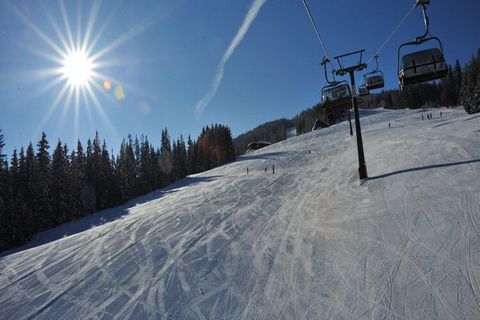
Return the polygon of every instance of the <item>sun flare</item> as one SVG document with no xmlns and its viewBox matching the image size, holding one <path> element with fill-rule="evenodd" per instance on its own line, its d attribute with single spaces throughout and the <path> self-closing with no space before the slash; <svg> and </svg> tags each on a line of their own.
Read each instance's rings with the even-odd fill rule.
<svg viewBox="0 0 480 320">
<path fill-rule="evenodd" d="M 100 118 L 111 133 L 117 137 L 118 135 L 107 113 L 107 105 L 117 104 L 126 98 L 124 82 L 114 78 L 109 72 L 105 74 L 105 69 L 127 65 L 128 61 L 121 59 L 113 61 L 108 58 L 108 54 L 141 33 L 148 27 L 156 23 L 158 17 L 146 20 L 135 26 L 128 32 L 119 35 L 109 41 L 104 39 L 105 31 L 109 29 L 110 18 L 103 20 L 102 25 L 97 24 L 102 1 L 91 1 L 90 12 L 87 18 L 82 18 L 80 3 L 76 8 L 76 23 L 71 23 L 72 17 L 67 13 L 75 11 L 66 7 L 67 1 L 60 0 L 58 10 L 52 13 L 48 8 L 45 12 L 51 26 L 42 30 L 24 11 L 23 7 L 12 7 L 16 15 L 37 38 L 43 41 L 39 48 L 27 45 L 28 50 L 49 61 L 49 67 L 34 70 L 34 78 L 45 79 L 45 83 L 40 86 L 32 93 L 32 97 L 37 97 L 51 90 L 58 90 L 54 96 L 52 102 L 39 122 L 36 131 L 41 132 L 46 124 L 55 114 L 59 114 L 60 118 L 59 124 L 63 125 L 67 116 L 73 110 L 73 128 L 74 136 L 78 138 L 81 125 L 80 120 L 81 110 L 85 111 L 92 129 L 96 118 Z M 94 118 L 92 110 L 100 116 Z M 29 78 L 32 73 L 29 69 Z M 48 34 L 47 30 L 54 32 Z M 101 100 L 99 95 L 104 96 Z M 98 44 L 103 43 L 103 47 Z"/>
<path fill-rule="evenodd" d="M 67 80 L 70 86 L 77 88 L 84 87 L 88 85 L 92 78 L 93 64 L 91 60 L 85 52 L 80 50 L 76 50 L 68 53 L 65 57 L 62 64 L 62 74 Z"/>
</svg>

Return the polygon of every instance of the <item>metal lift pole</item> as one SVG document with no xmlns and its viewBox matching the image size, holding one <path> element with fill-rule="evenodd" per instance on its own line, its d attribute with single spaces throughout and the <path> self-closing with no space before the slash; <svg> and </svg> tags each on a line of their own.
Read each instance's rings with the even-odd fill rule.
<svg viewBox="0 0 480 320">
<path fill-rule="evenodd" d="M 353 136 L 353 131 L 352 126 L 351 115 L 350 108 L 347 108 L 348 119 L 349 125 L 350 135 Z M 354 95 L 355 94 L 352 94 L 352 98 Z"/>
<path fill-rule="evenodd" d="M 359 179 L 362 180 L 368 178 L 367 169 L 364 153 L 362 135 L 361 131 L 360 120 L 357 102 L 355 81 L 354 72 L 356 71 L 360 71 L 366 68 L 367 66 L 366 64 L 361 62 L 362 58 L 362 55 L 365 50 L 361 50 L 335 57 L 339 65 L 339 69 L 336 71 L 338 75 L 344 75 L 349 72 L 350 77 L 352 96 L 352 103 L 354 110 L 357 145 L 359 167 L 358 169 L 359 175 Z M 341 59 L 356 54 L 360 54 L 360 58 L 357 64 L 349 67 L 344 67 L 341 62 Z"/>
<path fill-rule="evenodd" d="M 355 125 L 357 142 L 357 146 L 359 166 L 358 170 L 359 172 L 359 176 L 360 180 L 368 178 L 366 163 L 364 153 L 362 135 L 361 131 L 360 120 L 357 102 L 356 94 L 352 94 L 352 104 L 354 109 Z M 354 72 L 356 70 L 350 70 L 349 72 L 352 90 L 352 92 L 356 92 Z"/>
</svg>

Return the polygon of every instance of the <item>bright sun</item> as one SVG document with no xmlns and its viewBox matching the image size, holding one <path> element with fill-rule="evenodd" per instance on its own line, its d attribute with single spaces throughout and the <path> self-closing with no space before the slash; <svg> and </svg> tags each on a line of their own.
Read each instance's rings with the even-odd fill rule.
<svg viewBox="0 0 480 320">
<path fill-rule="evenodd" d="M 62 64 L 62 72 L 64 76 L 72 87 L 78 88 L 85 87 L 88 85 L 92 78 L 93 64 L 91 60 L 85 52 L 81 50 L 76 50 L 68 53 L 65 57 Z"/>
<path fill-rule="evenodd" d="M 94 32 L 102 1 L 91 1 L 90 13 L 87 19 L 82 19 L 80 14 L 82 7 L 78 6 L 69 10 L 65 7 L 66 1 L 59 0 L 60 21 L 64 21 L 62 26 L 51 13 L 46 14 L 51 26 L 47 29 L 55 33 L 51 35 L 44 31 L 25 15 L 22 10 L 15 8 L 15 12 L 22 21 L 37 37 L 45 42 L 42 47 L 47 46 L 53 51 L 33 50 L 41 57 L 49 60 L 48 67 L 36 70 L 36 76 L 50 79 L 35 92 L 35 97 L 51 89 L 59 89 L 42 119 L 38 124 L 37 131 L 42 131 L 45 125 L 60 106 L 62 106 L 61 121 L 69 114 L 69 110 L 73 109 L 73 128 L 75 137 L 79 138 L 80 122 L 80 106 L 84 106 L 91 127 L 94 127 L 93 117 L 90 110 L 96 110 L 105 124 L 114 136 L 118 136 L 105 110 L 105 102 L 97 97 L 97 93 L 101 93 L 111 102 L 124 100 L 126 96 L 121 82 L 104 73 L 105 67 L 125 66 L 125 61 L 109 61 L 105 59 L 106 55 L 140 33 L 153 23 L 156 19 L 142 23 L 132 29 L 134 31 L 121 34 L 110 42 L 101 41 L 104 31 L 108 29 L 108 20 L 101 25 L 98 32 Z M 77 24 L 72 26 L 67 12 L 72 12 L 77 11 Z M 102 47 L 98 46 L 98 42 L 106 44 Z"/>
</svg>

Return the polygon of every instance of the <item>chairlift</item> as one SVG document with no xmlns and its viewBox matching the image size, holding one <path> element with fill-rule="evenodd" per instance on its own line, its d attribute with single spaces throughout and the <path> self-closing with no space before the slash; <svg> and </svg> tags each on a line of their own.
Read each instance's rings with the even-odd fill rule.
<svg viewBox="0 0 480 320">
<path fill-rule="evenodd" d="M 362 84 L 364 85 L 359 86 L 358 93 L 359 96 L 364 96 L 369 95 L 369 90 L 367 88 L 366 84 Z"/>
<path fill-rule="evenodd" d="M 448 71 L 444 56 L 443 46 L 441 41 L 438 37 L 430 35 L 429 28 L 429 18 L 426 11 L 426 7 L 429 3 L 429 0 L 416 0 L 416 5 L 421 6 L 423 11 L 426 30 L 425 34 L 416 38 L 416 40 L 401 44 L 398 49 L 398 73 L 401 89 L 408 85 L 440 79 L 446 76 Z M 434 42 L 437 44 L 433 47 L 428 49 L 412 52 L 401 56 L 401 51 L 403 47 L 413 47 L 421 45 L 427 42 Z"/>
<path fill-rule="evenodd" d="M 352 107 L 352 96 L 349 83 L 345 81 L 331 83 L 324 87 L 321 92 L 321 100 L 323 111 L 325 115 L 325 119 L 330 123 L 335 123 L 337 120 L 342 118 L 349 114 L 349 111 Z"/>
<path fill-rule="evenodd" d="M 366 75 L 365 80 L 365 85 L 367 90 L 379 89 L 384 87 L 384 76 L 382 71 L 377 71 L 374 73 Z"/>
<path fill-rule="evenodd" d="M 348 114 L 349 116 L 349 110 L 352 105 L 352 95 L 348 81 L 336 81 L 335 76 L 336 70 L 332 70 L 333 81 L 330 81 L 328 77 L 327 68 L 328 58 L 324 58 L 321 63 L 324 69 L 327 85 L 322 88 L 320 96 L 321 104 L 321 108 L 323 115 L 323 119 L 327 124 L 334 123 L 339 119 Z"/>
<path fill-rule="evenodd" d="M 337 103 L 340 99 L 342 103 L 346 99 L 351 100 L 351 95 L 350 86 L 347 81 L 335 81 L 335 70 L 332 71 L 333 81 L 328 80 L 327 65 L 330 61 L 326 58 L 323 58 L 321 64 L 324 68 L 324 72 L 327 85 L 322 88 L 321 93 L 321 104 L 332 104 L 339 105 Z"/>
<path fill-rule="evenodd" d="M 379 71 L 378 60 L 378 55 L 375 55 L 376 65 L 376 69 L 364 75 L 365 81 L 365 87 L 367 91 L 382 88 L 384 87 L 384 77 L 383 73 L 380 69 Z"/>
<path fill-rule="evenodd" d="M 421 5 L 426 5 L 430 4 L 430 0 L 416 0 L 416 6 Z"/>
<path fill-rule="evenodd" d="M 432 38 L 439 41 L 440 47 L 437 47 L 419 51 L 408 54 L 402 56 L 401 61 L 401 68 L 399 70 L 399 78 L 401 87 L 417 83 L 430 81 L 440 79 L 446 76 L 448 71 L 440 41 L 437 37 Z M 408 43 L 402 45 L 399 49 L 403 46 L 408 45 L 412 45 L 412 43 Z"/>
<path fill-rule="evenodd" d="M 345 80 L 340 82 L 334 82 L 322 88 L 321 95 L 321 103 L 326 104 L 324 103 L 333 104 L 338 104 L 335 102 L 344 102 L 351 103 L 351 92 L 349 84 Z"/>
</svg>

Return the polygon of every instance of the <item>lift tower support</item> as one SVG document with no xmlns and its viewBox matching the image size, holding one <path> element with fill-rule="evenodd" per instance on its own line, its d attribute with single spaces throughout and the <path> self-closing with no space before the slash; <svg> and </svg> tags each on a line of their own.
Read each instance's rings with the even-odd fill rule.
<svg viewBox="0 0 480 320">
<path fill-rule="evenodd" d="M 355 77 L 354 75 L 355 71 L 360 71 L 366 68 L 367 64 L 362 62 L 362 56 L 365 50 L 361 50 L 334 57 L 337 61 L 339 67 L 336 71 L 336 75 L 342 76 L 348 73 L 350 77 L 352 97 L 352 103 L 354 111 L 355 121 L 355 125 L 357 142 L 357 146 L 359 166 L 358 170 L 359 174 L 359 179 L 362 180 L 368 178 L 367 169 L 364 153 L 359 114 L 357 102 L 357 97 L 355 83 Z M 357 64 L 349 66 L 343 66 L 342 60 L 346 58 L 355 55 L 359 55 L 359 59 Z"/>
</svg>

